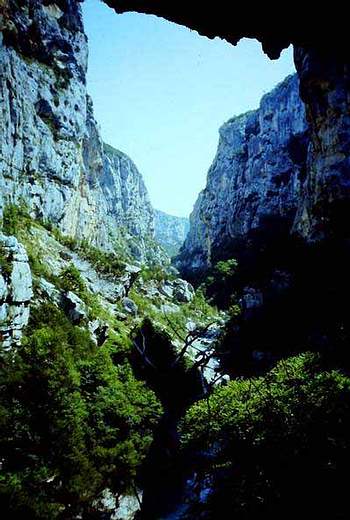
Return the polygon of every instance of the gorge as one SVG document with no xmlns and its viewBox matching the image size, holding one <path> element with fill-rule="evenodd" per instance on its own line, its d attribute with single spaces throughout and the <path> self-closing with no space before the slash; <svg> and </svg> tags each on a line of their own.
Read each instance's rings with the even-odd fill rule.
<svg viewBox="0 0 350 520">
<path fill-rule="evenodd" d="M 292 42 L 297 71 L 263 97 L 257 109 L 230 119 L 220 129 L 217 153 L 208 174 L 206 187 L 199 195 L 189 222 L 153 209 L 141 172 L 126 154 L 103 142 L 86 82 L 88 45 L 84 30 L 80 3 L 73 0 L 3 0 L 0 4 L 0 217 L 0 504 L 5 518 L 52 519 L 215 519 L 230 516 L 238 519 L 295 517 L 348 518 L 345 473 L 349 456 L 350 359 L 349 355 L 350 323 L 346 302 L 350 289 L 349 206 L 349 58 L 341 51 L 343 32 L 326 46 L 319 33 L 312 34 L 304 23 L 282 32 L 271 23 L 257 25 L 246 15 L 228 25 L 225 10 L 217 6 L 215 13 L 156 2 L 105 0 L 118 11 L 132 10 L 156 14 L 191 27 L 211 37 L 218 35 L 235 44 L 243 36 L 257 37 L 271 59 Z"/>
</svg>

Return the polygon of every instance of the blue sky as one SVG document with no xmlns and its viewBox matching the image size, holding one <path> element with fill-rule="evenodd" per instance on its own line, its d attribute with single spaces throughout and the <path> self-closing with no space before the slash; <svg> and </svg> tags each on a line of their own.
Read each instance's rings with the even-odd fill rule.
<svg viewBox="0 0 350 520">
<path fill-rule="evenodd" d="M 215 155 L 218 139 L 218 130 L 222 123 L 234 116 L 258 106 L 261 97 L 294 70 L 291 48 L 285 51 L 279 60 L 271 61 L 262 53 L 260 44 L 253 40 L 244 39 L 235 47 L 219 39 L 210 40 L 188 29 L 155 17 L 131 13 L 118 15 L 99 0 L 85 0 L 83 5 L 85 28 L 89 38 L 88 90 L 94 101 L 95 116 L 100 125 L 103 140 L 126 153 L 133 159 L 144 178 L 154 207 L 178 216 L 188 216 L 199 192 L 204 187 L 208 169 Z"/>
</svg>

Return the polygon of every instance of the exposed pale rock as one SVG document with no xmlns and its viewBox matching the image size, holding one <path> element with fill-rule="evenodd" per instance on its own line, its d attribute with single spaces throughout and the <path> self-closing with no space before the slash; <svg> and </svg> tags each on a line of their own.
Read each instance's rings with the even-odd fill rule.
<svg viewBox="0 0 350 520">
<path fill-rule="evenodd" d="M 155 283 L 147 283 L 147 285 L 143 285 L 141 288 L 142 291 L 147 298 L 151 299 L 159 297 L 162 298 L 162 295 L 160 289 L 158 289 Z"/>
<path fill-rule="evenodd" d="M 136 316 L 138 312 L 138 307 L 135 302 L 131 299 L 127 297 L 126 297 L 122 299 L 122 304 L 125 311 L 129 314 Z"/>
<path fill-rule="evenodd" d="M 285 222 L 287 227 L 292 228 L 303 189 L 306 172 L 306 162 L 309 139 L 304 106 L 300 98 L 298 80 L 297 76 L 289 76 L 270 93 L 263 96 L 259 109 L 233 118 L 221 127 L 219 144 L 216 156 L 208 174 L 206 187 L 199 196 L 190 219 L 190 230 L 178 260 L 178 265 L 185 271 L 192 273 L 207 269 L 217 260 L 237 248 L 259 229 L 271 227 L 278 220 Z"/>
<path fill-rule="evenodd" d="M 154 210 L 155 222 L 155 237 L 169 255 L 170 256 L 177 254 L 184 241 L 189 230 L 189 219 L 181 217 L 173 216 L 159 210 Z"/>
<path fill-rule="evenodd" d="M 61 304 L 63 309 L 67 315 L 74 324 L 78 324 L 82 322 L 87 319 L 87 309 L 85 304 L 74 292 L 69 291 L 61 294 Z"/>
<path fill-rule="evenodd" d="M 194 296 L 194 289 L 192 285 L 188 282 L 179 278 L 173 281 L 173 291 L 174 297 L 178 302 L 187 303 L 191 302 Z"/>
<path fill-rule="evenodd" d="M 49 299 L 49 301 L 59 304 L 61 296 L 60 293 L 53 284 L 49 282 L 45 279 L 40 277 L 39 281 L 39 285 L 42 292 L 45 297 Z"/>
<path fill-rule="evenodd" d="M 114 313 L 116 318 L 120 321 L 124 321 L 127 320 L 128 316 L 127 314 L 117 311 Z"/>
<path fill-rule="evenodd" d="M 169 303 L 165 304 L 162 304 L 160 308 L 161 312 L 162 312 L 165 314 L 177 313 L 179 310 L 179 306 L 173 303 Z"/>
<path fill-rule="evenodd" d="M 138 498 L 131 495 L 127 495 L 120 497 L 118 503 L 118 507 L 112 517 L 112 520 L 132 520 L 135 518 L 135 514 L 140 510 L 140 503 L 142 499 L 142 495 L 140 492 Z"/>
<path fill-rule="evenodd" d="M 166 281 L 160 286 L 159 291 L 159 292 L 165 296 L 170 299 L 172 299 L 174 295 L 174 288 L 173 283 L 169 282 L 170 281 Z"/>
<path fill-rule="evenodd" d="M 134 164 L 126 155 L 103 143 L 93 113 L 92 103 L 86 92 L 87 39 L 83 29 L 80 1 L 68 0 L 56 4 L 24 0 L 19 9 L 17 3 L 6 10 L 2 19 L 3 39 L 0 49 L 0 115 L 2 123 L 0 129 L 0 213 L 6 203 L 24 201 L 34 216 L 43 218 L 55 224 L 63 233 L 79 239 L 85 239 L 102 249 L 111 250 L 117 243 L 126 253 L 143 261 L 148 256 L 155 260 L 165 260 L 165 255 L 154 242 L 154 215 L 142 177 Z"/>
<path fill-rule="evenodd" d="M 0 255 L 1 259 L 0 266 L 0 341 L 2 348 L 7 350 L 15 346 L 19 345 L 24 327 L 27 325 L 29 317 L 29 305 L 33 295 L 32 288 L 32 278 L 27 255 L 23 246 L 19 243 L 15 237 L 10 237 L 0 234 Z"/>
<path fill-rule="evenodd" d="M 108 331 L 109 327 L 108 324 L 104 323 L 100 320 L 96 319 L 88 323 L 88 328 L 90 332 L 91 336 L 93 340 L 97 346 L 101 346 L 105 342 L 108 337 Z"/>
</svg>

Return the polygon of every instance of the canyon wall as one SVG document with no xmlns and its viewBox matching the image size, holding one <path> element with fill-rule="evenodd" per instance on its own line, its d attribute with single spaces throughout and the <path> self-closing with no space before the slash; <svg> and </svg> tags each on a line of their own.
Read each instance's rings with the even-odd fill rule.
<svg viewBox="0 0 350 520">
<path fill-rule="evenodd" d="M 157 240 L 167 252 L 170 256 L 174 256 L 179 250 L 185 240 L 186 237 L 189 230 L 189 222 L 188 218 L 173 216 L 159 210 L 154 210 L 155 222 L 155 236 Z"/>
<path fill-rule="evenodd" d="M 277 221 L 292 229 L 295 219 L 305 180 L 307 151 L 309 140 L 304 106 L 299 96 L 298 76 L 290 76 L 262 99 L 259 109 L 233 118 L 221 127 L 219 143 L 216 156 L 208 174 L 206 187 L 199 196 L 190 219 L 190 230 L 177 262 L 185 272 L 193 274 L 206 270 L 219 259 L 231 256 L 236 251 L 247 246 L 248 239 L 257 231 Z"/>
<path fill-rule="evenodd" d="M 133 162 L 125 155 L 103 144 L 93 113 L 92 101 L 87 95 L 86 76 L 88 51 L 87 40 L 83 27 L 80 3 L 75 1 L 47 2 L 7 0 L 4 4 L 1 20 L 0 75 L 0 209 L 10 202 L 25 203 L 32 215 L 55 224 L 63 233 L 79 239 L 85 239 L 97 246 L 107 250 L 113 249 L 116 241 L 127 243 L 132 255 L 141 261 L 147 255 L 149 240 L 153 243 L 154 231 L 153 211 L 141 176 Z M 159 251 L 153 247 L 156 257 Z"/>
<path fill-rule="evenodd" d="M 329 64 L 329 75 L 321 76 L 322 67 L 317 68 L 318 58 L 298 49 L 295 55 L 303 72 L 302 84 L 296 75 L 288 78 L 262 99 L 259 109 L 231 119 L 221 128 L 217 154 L 209 171 L 206 187 L 199 196 L 190 219 L 190 231 L 175 263 L 189 279 L 199 280 L 220 260 L 237 258 L 239 267 L 225 286 L 232 302 L 240 306 L 240 315 L 232 318 L 223 346 L 223 362 L 235 373 L 254 373 L 269 366 L 281 356 L 307 348 L 328 353 L 347 365 L 350 361 L 346 346 L 350 336 L 350 324 L 344 303 L 350 290 L 348 267 L 350 259 L 349 236 L 349 117 L 347 111 L 347 89 L 345 80 L 341 80 L 344 70 L 338 63 Z M 298 89 L 308 102 L 304 105 Z"/>
</svg>

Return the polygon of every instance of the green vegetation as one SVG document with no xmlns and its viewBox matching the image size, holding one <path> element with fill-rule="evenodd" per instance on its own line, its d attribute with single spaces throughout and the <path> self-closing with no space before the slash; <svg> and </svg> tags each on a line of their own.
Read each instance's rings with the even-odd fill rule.
<svg viewBox="0 0 350 520">
<path fill-rule="evenodd" d="M 86 291 L 86 285 L 81 276 L 80 272 L 72 262 L 62 271 L 59 277 L 59 281 L 58 285 L 62 290 L 67 292 L 71 291 L 75 293 L 82 298 Z"/>
<path fill-rule="evenodd" d="M 58 290 L 66 292 L 70 291 L 76 294 L 87 305 L 88 317 L 91 320 L 99 318 L 114 326 L 116 321 L 111 315 L 101 304 L 99 296 L 95 294 L 88 289 L 84 280 L 82 277 L 80 272 L 73 263 L 71 263 L 61 271 L 60 275 L 53 275 L 50 273 L 46 273 L 46 279 L 53 283 Z"/>
<path fill-rule="evenodd" d="M 238 310 L 232 307 L 236 305 L 235 289 L 236 275 L 238 268 L 238 262 L 234 259 L 227 259 L 229 260 L 217 262 L 208 274 L 202 285 L 206 295 L 215 304 L 222 308 L 229 309 L 231 306 L 233 314 Z"/>
<path fill-rule="evenodd" d="M 183 303 L 176 306 L 172 312 L 163 312 L 162 307 L 165 302 L 156 297 L 150 298 L 142 294 L 137 289 L 132 288 L 130 292 L 130 296 L 138 306 L 141 315 L 148 318 L 168 332 L 173 335 L 175 331 L 183 339 L 188 333 L 186 326 L 187 322 L 191 320 L 202 326 L 204 326 L 214 321 L 218 318 L 218 312 L 216 308 L 208 303 L 203 293 L 200 289 L 197 290 L 193 299 L 190 303 Z"/>
<path fill-rule="evenodd" d="M 0 273 L 6 277 L 7 279 L 11 275 L 12 269 L 12 264 L 8 257 L 7 253 L 4 247 L 0 245 Z"/>
<path fill-rule="evenodd" d="M 2 227 L 4 234 L 17 236 L 21 230 L 28 230 L 32 222 L 32 218 L 30 217 L 28 207 L 23 201 L 19 201 L 18 204 L 9 204 L 5 206 L 3 212 Z"/>
<path fill-rule="evenodd" d="M 72 251 L 76 252 L 84 259 L 90 262 L 100 273 L 112 276 L 120 276 L 127 260 L 125 254 L 118 255 L 116 252 L 106 252 L 93 246 L 86 240 L 82 240 L 80 241 L 72 237 L 62 234 L 61 231 L 50 223 L 42 222 L 43 226 L 50 232 L 57 241 Z"/>
<path fill-rule="evenodd" d="M 79 246 L 78 250 L 82 257 L 89 261 L 99 272 L 116 277 L 122 274 L 125 263 L 121 258 L 114 253 L 108 253 L 103 251 L 88 244 L 87 241 L 82 241 Z"/>
<path fill-rule="evenodd" d="M 166 271 L 163 266 L 159 265 L 152 266 L 146 265 L 147 266 L 143 266 L 140 275 L 144 281 L 145 282 L 147 282 L 151 280 L 159 282 L 170 279 L 172 279 L 175 277 L 170 276 Z"/>
<path fill-rule="evenodd" d="M 130 486 L 151 442 L 152 432 L 162 410 L 153 393 L 134 377 L 125 355 L 128 348 L 126 336 L 115 334 L 101 347 L 97 348 L 91 341 L 88 331 L 72 325 L 62 312 L 51 304 L 45 304 L 33 310 L 27 333 L 17 354 L 3 355 L 0 373 L 0 455 L 2 463 L 0 479 L 0 501 L 3 512 L 7 518 L 17 515 L 27 519 L 40 519 L 71 518 L 80 513 L 93 512 L 92 502 L 104 488 L 108 487 L 115 492 L 125 491 Z"/>
<path fill-rule="evenodd" d="M 287 512 L 305 511 L 305 505 L 309 504 L 311 508 L 318 504 L 334 508 L 329 518 L 344 518 L 336 514 L 338 505 L 342 511 L 337 495 L 342 488 L 342 469 L 347 470 L 350 444 L 350 377 L 336 370 L 327 370 L 317 355 L 306 353 L 277 363 L 276 367 L 264 377 L 232 381 L 226 386 L 217 388 L 207 401 L 198 402 L 188 412 L 182 424 L 184 450 L 193 452 L 200 450 L 210 454 L 202 470 L 202 475 L 209 475 L 212 480 L 213 493 L 204 507 L 207 512 L 206 518 L 223 518 L 226 510 L 235 518 L 254 518 L 273 512 L 273 518 L 284 518 Z M 191 518 L 200 517 L 200 505 L 197 511 Z M 319 496 L 323 488 L 325 496 Z"/>
<path fill-rule="evenodd" d="M 32 305 L 31 320 L 18 352 L 2 353 L 0 366 L 0 506 L 8 518 L 47 519 L 94 518 L 93 502 L 105 488 L 119 494 L 131 490 L 148 450 L 163 407 L 177 419 L 187 411 L 181 425 L 181 459 L 194 461 L 198 482 L 208 482 L 211 490 L 206 503 L 194 499 L 188 518 L 200 518 L 202 514 L 209 520 L 231 516 L 238 520 L 254 518 L 284 518 L 287 511 L 296 517 L 309 504 L 316 504 L 330 518 L 345 518 L 337 513 L 347 509 L 340 475 L 348 471 L 350 447 L 350 376 L 328 367 L 319 355 L 307 353 L 281 361 L 263 377 L 237 379 L 215 389 L 211 395 L 191 406 L 204 393 L 196 360 L 186 350 L 174 348 L 174 339 L 185 346 L 189 320 L 204 328 L 221 316 L 216 307 L 225 309 L 232 318 L 227 327 L 228 339 L 216 348 L 230 352 L 232 335 L 236 334 L 238 265 L 235 259 L 217 262 L 190 303 L 171 302 L 152 291 L 173 278 L 162 265 L 143 266 L 139 275 L 144 284 L 136 282 L 128 293 L 140 309 L 137 317 L 128 316 L 121 323 L 100 297 L 89 290 L 82 275 L 63 246 L 90 262 L 98 272 L 115 279 L 122 274 L 128 257 L 120 241 L 113 252 L 104 252 L 86 242 L 65 236 L 52 224 L 32 219 L 25 205 L 21 203 L 5 207 L 2 224 L 4 233 L 16 236 L 26 246 L 38 296 L 39 278 L 43 277 L 61 291 L 72 291 L 86 303 L 88 320 L 96 318 L 109 325 L 108 339 L 99 348 L 94 344 L 86 327 L 73 325 L 52 302 Z M 0 270 L 7 278 L 12 271 L 5 249 L 0 247 Z M 50 262 L 45 262 L 47 245 L 59 266 L 55 274 Z M 308 518 L 315 517 L 315 511 L 308 511 Z M 165 313 L 162 305 L 171 305 Z"/>
</svg>

